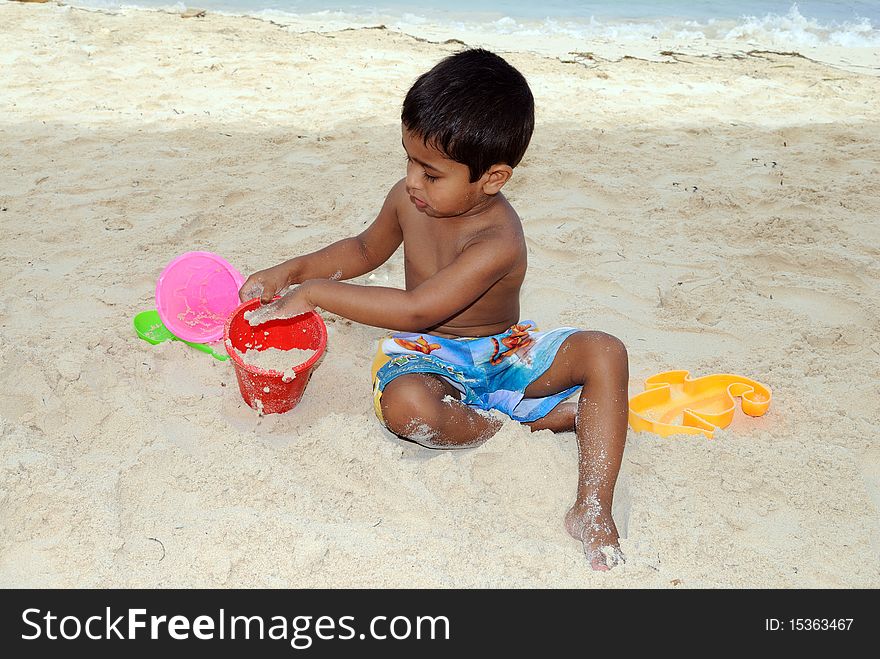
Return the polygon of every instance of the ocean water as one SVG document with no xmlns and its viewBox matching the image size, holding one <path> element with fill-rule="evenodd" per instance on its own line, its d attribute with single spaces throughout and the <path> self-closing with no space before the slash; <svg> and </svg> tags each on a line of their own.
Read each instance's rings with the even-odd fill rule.
<svg viewBox="0 0 880 659">
<path fill-rule="evenodd" d="M 444 0 L 430 4 L 418 4 L 401 0 L 381 0 L 358 2 L 336 2 L 324 0 L 195 0 L 185 3 L 166 0 L 72 0 L 74 5 L 103 8 L 138 7 L 180 10 L 187 6 L 225 13 L 250 15 L 280 21 L 304 21 L 329 27 L 376 25 L 413 32 L 430 29 L 451 36 L 458 32 L 492 34 L 509 38 L 526 37 L 565 38 L 568 42 L 586 44 L 597 39 L 632 41 L 655 38 L 696 39 L 738 42 L 794 49 L 823 46 L 880 48 L 880 0 L 799 0 L 748 0 L 740 2 L 724 2 L 708 0 L 542 0 L 509 0 L 502 5 L 495 0 Z"/>
</svg>

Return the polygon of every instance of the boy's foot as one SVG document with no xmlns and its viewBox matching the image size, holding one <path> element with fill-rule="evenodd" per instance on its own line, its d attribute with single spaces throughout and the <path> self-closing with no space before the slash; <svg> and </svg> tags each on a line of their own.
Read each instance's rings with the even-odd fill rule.
<svg viewBox="0 0 880 659">
<path fill-rule="evenodd" d="M 565 517 L 565 527 L 570 535 L 583 543 L 584 553 L 592 569 L 599 571 L 607 571 L 625 561 L 619 545 L 619 536 L 613 519 L 609 511 L 602 510 L 599 506 L 586 503 L 576 503 L 568 512 Z"/>
</svg>

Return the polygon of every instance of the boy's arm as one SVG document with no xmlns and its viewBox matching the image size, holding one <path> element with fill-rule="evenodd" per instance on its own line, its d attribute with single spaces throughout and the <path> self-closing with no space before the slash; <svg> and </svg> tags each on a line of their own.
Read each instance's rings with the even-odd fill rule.
<svg viewBox="0 0 880 659">
<path fill-rule="evenodd" d="M 331 280 L 307 280 L 294 293 L 288 311 L 302 312 L 317 307 L 363 324 L 403 331 L 418 331 L 438 326 L 470 305 L 512 269 L 519 261 L 519 246 L 501 237 L 494 237 L 470 245 L 451 263 L 415 288 L 409 291 L 391 288 L 353 285 Z"/>
<path fill-rule="evenodd" d="M 335 279 L 350 279 L 371 271 L 388 260 L 402 242 L 402 233 L 396 213 L 396 202 L 406 181 L 402 180 L 391 189 L 376 219 L 359 235 L 340 240 L 312 253 L 296 257 L 270 268 L 252 274 L 240 289 L 239 296 L 242 301 L 259 296 L 264 304 L 270 302 L 278 292 L 290 285 L 312 279 L 330 278 Z"/>
</svg>

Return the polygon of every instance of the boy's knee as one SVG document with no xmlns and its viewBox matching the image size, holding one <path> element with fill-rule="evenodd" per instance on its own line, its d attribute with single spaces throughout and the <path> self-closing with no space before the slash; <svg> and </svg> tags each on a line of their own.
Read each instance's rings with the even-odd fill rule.
<svg viewBox="0 0 880 659">
<path fill-rule="evenodd" d="M 399 376 L 387 384 L 383 392 L 380 402 L 384 423 L 394 433 L 417 441 L 424 439 L 422 435 L 430 434 L 432 428 L 436 428 L 439 421 L 437 397 L 426 387 L 424 382 L 413 379 L 419 376 Z"/>
<path fill-rule="evenodd" d="M 599 336 L 598 341 L 602 350 L 610 359 L 617 360 L 626 360 L 628 356 L 627 350 L 623 342 L 618 338 L 612 335 L 602 332 L 596 332 Z"/>
<path fill-rule="evenodd" d="M 628 366 L 628 355 L 627 350 L 623 342 L 615 336 L 599 331 L 584 331 L 577 334 L 579 338 L 579 346 L 583 352 L 583 364 L 589 369 L 596 369 L 605 370 L 611 368 Z"/>
</svg>

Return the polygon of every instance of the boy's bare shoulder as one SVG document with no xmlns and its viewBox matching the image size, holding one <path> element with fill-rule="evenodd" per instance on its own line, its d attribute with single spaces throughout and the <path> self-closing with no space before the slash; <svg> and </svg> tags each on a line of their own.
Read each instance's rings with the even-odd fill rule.
<svg viewBox="0 0 880 659">
<path fill-rule="evenodd" d="M 496 234 L 502 234 L 522 236 L 522 226 L 519 216 L 502 193 L 498 193 L 496 202 L 485 212 L 473 217 L 451 218 L 440 218 L 436 220 L 449 225 L 453 223 L 465 233 L 475 236 L 479 235 L 488 238 Z M 415 208 L 406 187 L 406 179 L 402 178 L 391 187 L 387 195 L 386 202 L 394 209 L 401 220 L 408 218 L 419 219 L 424 219 L 424 215 Z"/>
<path fill-rule="evenodd" d="M 406 191 L 406 178 L 404 177 L 395 183 L 390 189 L 387 195 L 387 201 L 392 203 L 394 209 L 399 212 L 404 201 L 408 201 L 408 195 Z"/>
<path fill-rule="evenodd" d="M 495 276 L 500 276 L 505 280 L 522 281 L 527 265 L 527 248 L 520 218 L 505 197 L 499 193 L 492 207 L 478 218 L 474 218 L 473 224 L 466 224 L 466 233 L 462 235 L 457 252 L 462 255 L 470 254 L 481 262 L 494 264 Z"/>
<path fill-rule="evenodd" d="M 471 245 L 482 242 L 493 242 L 507 253 L 516 254 L 525 250 L 525 240 L 521 220 L 519 216 L 505 197 L 500 192 L 491 209 L 487 210 L 486 215 L 478 225 L 475 224 L 474 229 L 465 246 Z"/>
</svg>

